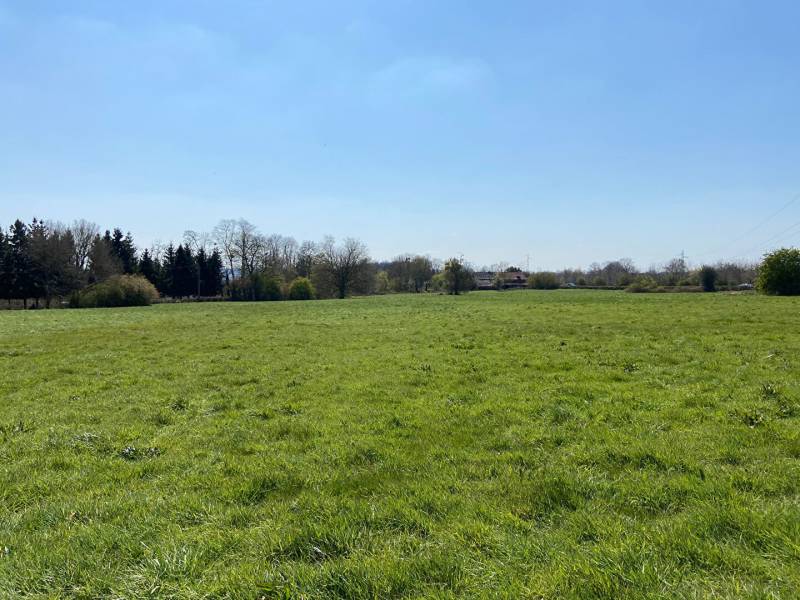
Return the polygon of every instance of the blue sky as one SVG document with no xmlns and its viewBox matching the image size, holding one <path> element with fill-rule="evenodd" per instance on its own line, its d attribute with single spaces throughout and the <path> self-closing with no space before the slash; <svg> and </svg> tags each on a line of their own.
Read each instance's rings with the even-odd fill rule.
<svg viewBox="0 0 800 600">
<path fill-rule="evenodd" d="M 800 200 L 762 225 L 762 221 L 800 194 L 800 2 L 487 2 L 441 1 L 307 2 L 139 0 L 135 2 L 0 0 L 0 222 L 36 216 L 69 221 L 78 216 L 132 231 L 137 242 L 179 240 L 184 229 L 210 230 L 219 219 L 244 217 L 269 232 L 316 240 L 327 234 L 361 237 L 377 259 L 408 251 L 444 258 L 461 254 L 477 265 L 504 261 L 551 269 L 631 256 L 642 268 L 685 252 L 693 263 L 724 257 L 755 258 L 773 244 L 800 244 Z"/>
</svg>

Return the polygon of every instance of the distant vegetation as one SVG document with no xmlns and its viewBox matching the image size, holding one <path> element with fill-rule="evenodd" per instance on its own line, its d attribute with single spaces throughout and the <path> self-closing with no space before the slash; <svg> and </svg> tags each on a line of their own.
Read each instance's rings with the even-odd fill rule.
<svg viewBox="0 0 800 600">
<path fill-rule="evenodd" d="M 760 291 L 772 295 L 800 295 L 800 249 L 782 249 L 771 253 L 765 257 L 758 274 L 757 286 Z"/>
<path fill-rule="evenodd" d="M 673 259 L 660 267 L 640 271 L 629 258 L 593 264 L 587 269 L 570 269 L 527 273 L 516 267 L 496 265 L 477 271 L 457 257 L 444 261 L 407 253 L 389 261 L 373 261 L 363 243 L 350 237 L 339 243 L 329 236 L 320 242 L 302 241 L 276 234 L 265 235 L 246 220 L 223 220 L 209 233 L 186 231 L 181 242 L 138 249 L 131 235 L 118 228 L 101 233 L 99 226 L 81 219 L 69 226 L 34 219 L 29 225 L 18 220 L 6 230 L 0 230 L 0 297 L 9 306 L 52 306 L 54 301 L 60 306 L 72 297 L 72 307 L 119 300 L 97 285 L 119 275 L 140 276 L 150 282 L 160 297 L 180 300 L 212 298 L 245 301 L 326 298 L 342 298 L 352 295 L 433 292 L 459 294 L 474 289 L 503 289 L 527 286 L 536 289 L 575 287 L 623 289 L 640 292 L 698 288 L 707 291 L 735 289 L 755 283 L 758 266 L 728 262 L 691 270 L 682 259 Z M 798 269 L 788 250 L 762 276 L 759 290 L 774 294 L 798 294 L 792 269 Z"/>
<path fill-rule="evenodd" d="M 557 289 L 562 285 L 555 273 L 549 272 L 540 272 L 531 275 L 528 280 L 528 286 L 535 289 Z"/>
</svg>

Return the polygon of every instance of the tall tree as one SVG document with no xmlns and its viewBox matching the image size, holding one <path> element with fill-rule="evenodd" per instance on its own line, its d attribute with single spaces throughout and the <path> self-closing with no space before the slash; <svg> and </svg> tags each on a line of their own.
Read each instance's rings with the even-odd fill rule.
<svg viewBox="0 0 800 600">
<path fill-rule="evenodd" d="M 232 219 L 221 220 L 214 228 L 212 237 L 219 248 L 222 259 L 226 262 L 225 277 L 226 283 L 231 281 L 235 275 L 236 253 L 235 242 L 237 235 L 237 222 Z"/>
<path fill-rule="evenodd" d="M 112 253 L 119 261 L 124 273 L 129 274 L 136 272 L 137 264 L 136 249 L 130 232 L 123 236 L 122 232 L 119 228 L 115 228 L 111 237 L 111 245 Z"/>
<path fill-rule="evenodd" d="M 470 269 L 460 260 L 456 258 L 452 258 L 445 263 L 444 275 L 447 287 L 449 293 L 457 295 L 472 288 L 474 284 L 474 276 Z"/>
<path fill-rule="evenodd" d="M 161 262 L 160 279 L 157 287 L 161 293 L 168 296 L 175 297 L 176 295 L 174 282 L 175 276 L 176 254 L 174 246 L 171 242 L 165 250 Z"/>
<path fill-rule="evenodd" d="M 353 238 L 348 238 L 340 245 L 336 244 L 334 238 L 328 236 L 321 245 L 318 262 L 315 266 L 315 276 L 317 288 L 332 290 L 338 298 L 345 298 L 369 273 L 369 259 L 366 246 L 361 242 Z"/>
<path fill-rule="evenodd" d="M 203 296 L 218 296 L 222 294 L 223 266 L 221 256 L 218 249 L 214 248 L 210 255 L 206 255 L 203 251 L 203 261 L 198 256 L 198 267 L 201 271 L 201 279 L 202 283 L 201 290 Z"/>
<path fill-rule="evenodd" d="M 74 243 L 73 264 L 82 273 L 88 269 L 89 256 L 95 238 L 99 233 L 99 227 L 94 223 L 81 219 L 73 222 L 70 228 Z"/>
<path fill-rule="evenodd" d="M 33 296 L 33 276 L 29 245 L 29 236 L 28 227 L 21 221 L 17 219 L 11 227 L 9 232 L 11 261 L 11 297 L 23 300 L 23 306 L 27 308 L 27 300 Z"/>
<path fill-rule="evenodd" d="M 44 298 L 46 306 L 50 307 L 53 298 L 65 296 L 79 287 L 80 281 L 78 271 L 73 262 L 74 256 L 74 242 L 71 232 L 62 226 L 48 226 L 43 223 L 34 221 L 29 230 L 29 246 L 31 262 L 32 284 L 33 295 L 37 298 Z"/>
<path fill-rule="evenodd" d="M 203 279 L 205 263 L 208 257 L 208 249 L 211 244 L 212 239 L 212 235 L 206 232 L 199 232 L 192 230 L 186 230 L 184 233 L 184 246 L 194 253 L 196 266 L 195 272 L 197 280 L 194 292 L 199 296 L 203 296 Z"/>
<path fill-rule="evenodd" d="M 181 244 L 175 252 L 175 262 L 173 279 L 174 295 L 181 297 L 193 296 L 197 290 L 197 276 L 196 265 L 190 249 Z"/>
<path fill-rule="evenodd" d="M 153 259 L 149 250 L 145 249 L 139 262 L 139 273 L 154 285 L 158 286 L 159 278 L 159 266 L 157 261 Z"/>
<path fill-rule="evenodd" d="M 255 273 L 256 267 L 263 254 L 265 244 L 263 236 L 259 234 L 258 229 L 253 225 L 244 219 L 240 219 L 236 224 L 236 234 L 233 245 L 235 255 L 238 259 L 240 264 L 240 276 L 244 278 L 248 277 Z"/>
<path fill-rule="evenodd" d="M 317 252 L 316 244 L 311 241 L 303 241 L 297 250 L 294 269 L 298 277 L 311 278 L 312 270 Z"/>
<path fill-rule="evenodd" d="M 88 279 L 89 283 L 95 283 L 100 282 L 122 272 L 122 267 L 118 258 L 114 255 L 111 245 L 111 240 L 108 230 L 103 237 L 96 235 L 89 253 L 88 259 L 89 275 Z"/>
<path fill-rule="evenodd" d="M 7 237 L 2 229 L 0 229 L 0 299 L 6 300 L 10 306 L 12 297 L 13 275 L 12 258 L 10 246 L 10 238 Z"/>
</svg>

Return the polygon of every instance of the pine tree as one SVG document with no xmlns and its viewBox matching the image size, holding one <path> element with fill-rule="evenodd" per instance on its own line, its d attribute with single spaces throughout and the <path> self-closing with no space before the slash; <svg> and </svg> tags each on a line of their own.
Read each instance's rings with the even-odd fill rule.
<svg viewBox="0 0 800 600">
<path fill-rule="evenodd" d="M 138 270 L 138 265 L 137 252 L 131 233 L 128 232 L 123 241 L 123 267 L 128 274 L 136 273 Z"/>
<path fill-rule="evenodd" d="M 43 297 L 48 308 L 53 298 L 64 297 L 79 287 L 80 283 L 79 273 L 72 260 L 74 253 L 74 239 L 70 231 L 57 228 L 50 228 L 41 221 L 34 220 L 29 231 L 29 252 L 31 259 L 32 287 L 34 297 L 38 298 Z"/>
<path fill-rule="evenodd" d="M 158 287 L 159 279 L 159 275 L 158 262 L 153 260 L 149 252 L 149 250 L 145 249 L 139 262 L 138 269 L 139 273 L 152 283 Z"/>
<path fill-rule="evenodd" d="M 208 257 L 204 248 L 200 246 L 194 258 L 195 262 L 195 270 L 196 282 L 194 291 L 199 296 L 207 296 L 206 274 Z"/>
<path fill-rule="evenodd" d="M 110 244 L 113 255 L 119 260 L 123 273 L 130 274 L 135 272 L 137 267 L 136 249 L 130 232 L 123 236 L 121 229 L 115 228 L 110 238 Z M 105 236 L 109 236 L 108 230 Z"/>
<path fill-rule="evenodd" d="M 11 289 L 11 297 L 23 300 L 23 304 L 27 309 L 27 301 L 32 295 L 33 288 L 32 281 L 31 263 L 29 251 L 28 227 L 21 221 L 17 219 L 10 229 L 11 278 L 12 282 Z"/>
<path fill-rule="evenodd" d="M 0 227 L 0 299 L 6 300 L 10 306 L 12 295 L 12 286 L 13 282 L 12 273 L 12 268 L 10 244 L 10 237 L 6 236 Z"/>
<path fill-rule="evenodd" d="M 108 230 L 103 237 L 96 236 L 89 253 L 89 283 L 97 283 L 122 272 L 122 267 L 119 260 L 114 254 L 112 250 L 111 240 Z"/>
<path fill-rule="evenodd" d="M 191 296 L 195 294 L 197 290 L 197 274 L 195 262 L 190 249 L 188 246 L 179 245 L 175 253 L 175 259 L 174 278 L 173 282 L 175 295 L 179 297 Z"/>
<path fill-rule="evenodd" d="M 223 287 L 223 265 L 221 256 L 217 248 L 215 248 L 205 262 L 205 269 L 202 278 L 205 290 L 202 295 L 209 296 L 217 296 L 221 295 Z"/>
<path fill-rule="evenodd" d="M 159 282 L 156 286 L 162 294 L 167 296 L 176 297 L 174 282 L 175 274 L 176 252 L 171 242 L 165 252 L 161 264 Z"/>
</svg>

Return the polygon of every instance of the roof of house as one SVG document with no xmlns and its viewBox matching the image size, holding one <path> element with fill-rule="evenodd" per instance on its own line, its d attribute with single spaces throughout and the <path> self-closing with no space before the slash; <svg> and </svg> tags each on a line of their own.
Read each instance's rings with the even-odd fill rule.
<svg viewBox="0 0 800 600">
<path fill-rule="evenodd" d="M 497 275 L 506 281 L 511 280 L 526 280 L 525 272 L 520 271 L 513 271 L 509 272 L 499 272 Z"/>
</svg>

